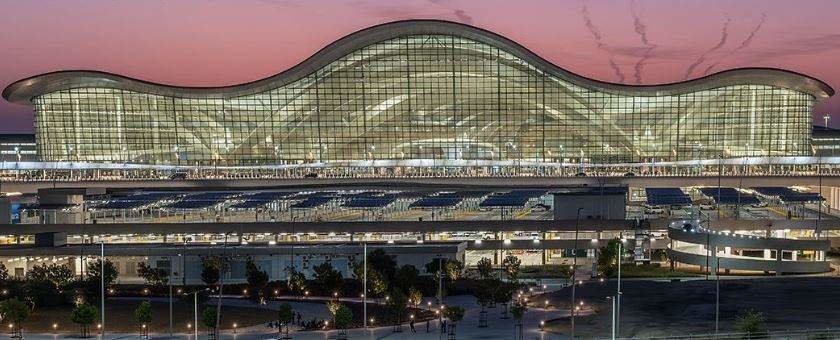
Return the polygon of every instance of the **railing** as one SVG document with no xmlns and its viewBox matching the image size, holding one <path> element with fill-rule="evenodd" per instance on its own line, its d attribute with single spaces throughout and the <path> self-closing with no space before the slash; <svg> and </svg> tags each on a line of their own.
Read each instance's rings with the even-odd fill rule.
<svg viewBox="0 0 840 340">
<path fill-rule="evenodd" d="M 646 337 L 620 338 L 623 340 L 635 339 L 637 340 L 642 339 L 646 340 L 671 339 L 700 340 L 713 339 L 717 340 L 734 339 L 806 339 L 811 340 L 834 339 L 840 339 L 840 329 L 836 328 L 828 328 L 824 329 L 812 329 L 796 330 L 774 331 L 759 333 L 718 333 L 673 335 L 658 337 Z"/>
</svg>

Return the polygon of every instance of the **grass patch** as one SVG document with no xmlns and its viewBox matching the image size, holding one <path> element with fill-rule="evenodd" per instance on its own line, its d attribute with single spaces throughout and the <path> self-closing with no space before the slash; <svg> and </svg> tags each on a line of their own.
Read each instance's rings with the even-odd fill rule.
<svg viewBox="0 0 840 340">
<path fill-rule="evenodd" d="M 567 278 L 571 276 L 571 265 L 541 265 L 539 266 L 521 266 L 519 278 L 531 279 L 534 278 Z"/>
<path fill-rule="evenodd" d="M 663 278 L 678 277 L 695 277 L 700 276 L 699 274 L 674 270 L 673 271 L 666 267 L 663 267 L 655 263 L 653 264 L 643 264 L 639 265 L 627 264 L 622 265 L 621 270 L 621 274 L 622 278 L 644 278 L 659 277 Z"/>
</svg>

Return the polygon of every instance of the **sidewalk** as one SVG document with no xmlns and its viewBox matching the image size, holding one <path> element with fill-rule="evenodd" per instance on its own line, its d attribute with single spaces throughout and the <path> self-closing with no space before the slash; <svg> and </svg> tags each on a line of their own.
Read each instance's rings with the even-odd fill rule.
<svg viewBox="0 0 840 340">
<path fill-rule="evenodd" d="M 488 328 L 477 328 L 480 309 L 473 296 L 451 296 L 446 299 L 446 304 L 460 306 L 466 309 L 464 319 L 456 325 L 457 339 L 510 339 L 514 337 L 514 321 L 512 317 L 508 319 L 500 319 L 500 307 L 488 309 Z M 415 324 L 416 333 L 411 333 L 408 324 L 403 325 L 403 332 L 394 333 L 392 326 L 380 327 L 369 329 L 358 329 L 348 330 L 348 339 L 380 340 L 385 339 L 393 340 L 406 338 L 428 340 L 446 338 L 445 334 L 441 336 L 437 321 L 430 321 L 430 332 L 426 333 L 426 322 L 420 322 Z M 532 339 L 559 340 L 568 338 L 561 335 L 540 331 L 538 327 L 540 321 L 568 316 L 567 311 L 552 309 L 548 310 L 532 308 L 526 313 L 523 321 L 525 339 Z M 253 340 L 276 339 L 277 335 L 276 329 L 270 329 L 263 324 L 237 330 L 236 334 L 230 331 L 226 331 L 220 334 L 220 339 Z M 312 340 L 319 339 L 324 340 L 337 338 L 338 330 L 325 331 L 291 332 L 292 339 Z M 37 334 L 25 333 L 23 338 L 28 339 L 46 340 L 67 339 L 69 335 L 65 334 Z M 138 334 L 107 334 L 105 338 L 95 337 L 89 339 L 113 340 L 120 339 L 140 339 Z M 172 339 L 190 340 L 194 338 L 192 334 L 178 333 Z M 149 339 L 169 339 L 168 334 L 150 334 Z M 200 332 L 199 339 L 207 339 L 206 333 Z M 273 308 L 275 304 L 279 305 L 279 301 L 272 301 L 268 308 Z M 224 298 L 223 302 L 228 306 L 229 300 Z"/>
</svg>

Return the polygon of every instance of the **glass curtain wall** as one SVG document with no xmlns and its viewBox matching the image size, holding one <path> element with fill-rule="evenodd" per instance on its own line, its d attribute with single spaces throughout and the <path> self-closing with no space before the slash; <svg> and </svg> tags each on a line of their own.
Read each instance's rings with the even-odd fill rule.
<svg viewBox="0 0 840 340">
<path fill-rule="evenodd" d="M 673 161 L 725 157 L 810 155 L 811 111 L 814 99 L 811 95 L 779 87 L 741 84 L 676 95 L 637 95 L 598 92 L 552 75 L 492 45 L 448 35 L 410 35 L 363 47 L 298 80 L 266 92 L 228 99 L 221 93 L 218 99 L 176 98 L 109 88 L 81 87 L 35 97 L 37 143 L 41 160 L 216 166 L 326 163 L 338 166 L 378 161 L 427 166 L 509 164 L 517 162 L 556 163 L 605 163 Z"/>
</svg>

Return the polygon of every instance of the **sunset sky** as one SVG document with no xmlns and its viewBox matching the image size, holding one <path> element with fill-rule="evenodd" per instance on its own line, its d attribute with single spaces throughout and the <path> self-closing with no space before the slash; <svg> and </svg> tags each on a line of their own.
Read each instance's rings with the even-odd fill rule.
<svg viewBox="0 0 840 340">
<path fill-rule="evenodd" d="M 242 83 L 270 76 L 293 66 L 331 42 L 351 32 L 385 22 L 415 18 L 452 20 L 487 29 L 508 37 L 567 70 L 601 80 L 631 84 L 650 84 L 674 82 L 737 67 L 778 67 L 804 73 L 822 80 L 840 90 L 840 0 L 736 0 L 638 0 L 634 1 L 528 0 L 352 0 L 340 1 L 310 0 L 166 1 L 88 0 L 22 1 L 0 0 L 0 88 L 28 76 L 57 70 L 78 69 L 101 70 L 165 84 L 199 86 L 218 86 Z M 26 107 L 0 100 L 1 133 L 32 132 L 32 111 Z M 840 98 L 834 98 L 814 111 L 820 125 L 824 114 L 833 114 L 831 125 L 840 127 Z"/>
</svg>

